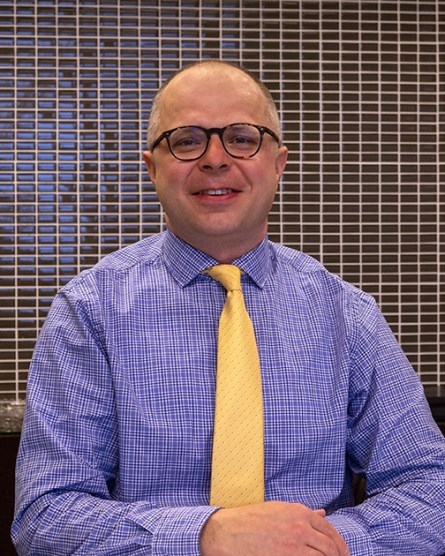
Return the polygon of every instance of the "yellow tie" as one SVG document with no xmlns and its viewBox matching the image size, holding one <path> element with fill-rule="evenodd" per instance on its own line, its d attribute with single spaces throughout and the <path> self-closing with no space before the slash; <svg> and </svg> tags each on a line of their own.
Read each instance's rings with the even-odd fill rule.
<svg viewBox="0 0 445 556">
<path fill-rule="evenodd" d="M 220 319 L 219 330 L 215 414 L 210 501 L 212 505 L 235 507 L 264 501 L 264 454 L 262 393 L 260 365 L 253 326 L 245 307 L 241 286 L 240 269 L 232 265 L 216 265 L 206 272 L 227 289 L 227 297 Z"/>
</svg>

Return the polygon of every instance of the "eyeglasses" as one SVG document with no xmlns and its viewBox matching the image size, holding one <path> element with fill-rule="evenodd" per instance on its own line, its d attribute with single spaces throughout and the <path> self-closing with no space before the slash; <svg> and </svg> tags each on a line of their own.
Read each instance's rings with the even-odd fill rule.
<svg viewBox="0 0 445 556">
<path fill-rule="evenodd" d="M 212 135 L 217 133 L 225 150 L 230 156 L 240 159 L 246 159 L 255 156 L 261 148 L 263 137 L 266 132 L 280 145 L 279 137 L 270 129 L 264 126 L 259 126 L 254 124 L 242 123 L 235 123 L 222 128 L 212 128 L 208 129 L 198 126 L 183 126 L 163 132 L 154 142 L 151 148 L 151 152 L 160 144 L 163 139 L 166 139 L 171 154 L 177 159 L 181 161 L 192 161 L 201 158 L 207 150 Z"/>
</svg>

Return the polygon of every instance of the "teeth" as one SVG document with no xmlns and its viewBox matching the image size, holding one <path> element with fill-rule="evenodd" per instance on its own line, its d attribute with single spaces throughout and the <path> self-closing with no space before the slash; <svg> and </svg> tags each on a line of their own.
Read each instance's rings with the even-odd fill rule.
<svg viewBox="0 0 445 556">
<path fill-rule="evenodd" d="M 216 190 L 208 190 L 202 191 L 202 194 L 209 195 L 217 196 L 218 195 L 224 195 L 228 194 L 233 190 L 229 189 L 218 189 Z"/>
</svg>

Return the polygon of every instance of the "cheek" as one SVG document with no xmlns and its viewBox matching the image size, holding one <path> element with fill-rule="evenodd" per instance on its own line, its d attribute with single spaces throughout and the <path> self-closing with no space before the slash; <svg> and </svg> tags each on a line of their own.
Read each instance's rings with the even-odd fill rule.
<svg viewBox="0 0 445 556">
<path fill-rule="evenodd" d="M 259 196 L 263 196 L 265 198 L 269 198 L 274 196 L 278 187 L 279 179 L 275 172 L 275 168 L 270 164 L 268 165 L 264 165 L 261 169 L 251 176 L 251 180 L 256 191 Z"/>
<path fill-rule="evenodd" d="M 170 189 L 172 189 L 169 184 L 174 180 L 174 176 L 171 176 L 168 168 L 158 167 L 156 173 L 155 177 L 153 181 L 155 188 L 158 194 L 162 194 Z"/>
<path fill-rule="evenodd" d="M 160 202 L 166 212 L 174 212 L 176 207 L 183 204 L 185 188 L 184 185 L 186 178 L 179 172 L 166 169 L 160 171 L 158 167 L 156 179 L 155 184 L 154 182 L 156 192 Z"/>
<path fill-rule="evenodd" d="M 172 156 L 167 160 L 162 162 L 162 164 L 157 163 L 156 170 L 156 176 L 155 185 L 157 188 L 172 192 L 172 194 L 176 191 L 186 186 L 190 179 L 189 176 L 191 169 L 177 161 Z"/>
</svg>

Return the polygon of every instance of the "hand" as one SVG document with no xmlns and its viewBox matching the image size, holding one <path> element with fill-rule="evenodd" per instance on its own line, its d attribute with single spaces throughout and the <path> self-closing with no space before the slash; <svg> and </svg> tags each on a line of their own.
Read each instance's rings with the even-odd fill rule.
<svg viewBox="0 0 445 556">
<path fill-rule="evenodd" d="M 325 510 L 312 510 L 301 504 L 281 502 L 267 502 L 259 504 L 219 510 L 210 517 L 202 531 L 200 545 L 202 556 L 298 556 L 350 556 L 347 544 L 337 531 L 325 518 Z"/>
</svg>

